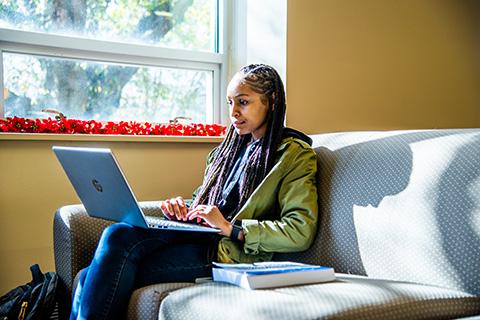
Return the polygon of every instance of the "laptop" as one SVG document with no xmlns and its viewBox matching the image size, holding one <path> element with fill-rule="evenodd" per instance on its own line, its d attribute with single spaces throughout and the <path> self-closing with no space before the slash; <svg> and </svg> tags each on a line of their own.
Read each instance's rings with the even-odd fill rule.
<svg viewBox="0 0 480 320">
<path fill-rule="evenodd" d="M 220 229 L 184 222 L 169 220 L 163 217 L 146 216 L 142 211 L 119 165 L 110 149 L 100 148 L 66 147 L 52 146 L 53 150 L 86 210 L 90 216 L 118 222 L 125 222 L 136 227 L 184 231 L 220 233 Z"/>
</svg>

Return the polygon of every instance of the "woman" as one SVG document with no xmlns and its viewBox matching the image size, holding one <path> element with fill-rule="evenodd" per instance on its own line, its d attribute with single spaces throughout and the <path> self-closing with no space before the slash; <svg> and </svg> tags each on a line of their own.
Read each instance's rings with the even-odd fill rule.
<svg viewBox="0 0 480 320">
<path fill-rule="evenodd" d="M 283 84 L 277 72 L 271 66 L 254 64 L 244 67 L 232 78 L 227 90 L 227 100 L 232 123 L 224 140 L 209 156 L 203 184 L 198 188 L 190 205 L 181 197 L 161 201 L 162 212 L 169 219 L 187 221 L 193 220 L 220 229 L 219 234 L 150 230 L 136 228 L 124 223 L 112 224 L 103 233 L 90 266 L 82 272 L 75 294 L 72 308 L 71 319 L 116 319 L 125 314 L 128 299 L 135 288 L 155 283 L 193 281 L 197 278 L 211 276 L 211 261 L 232 263 L 266 261 L 271 260 L 275 252 L 291 252 L 306 250 L 313 240 L 317 223 L 316 162 L 315 154 L 310 146 L 311 140 L 301 132 L 284 127 L 286 105 Z"/>
</svg>

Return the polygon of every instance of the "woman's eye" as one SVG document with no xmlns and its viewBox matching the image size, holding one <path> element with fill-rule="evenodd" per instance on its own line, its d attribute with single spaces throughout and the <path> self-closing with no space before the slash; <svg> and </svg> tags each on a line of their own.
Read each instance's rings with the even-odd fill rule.
<svg viewBox="0 0 480 320">
<path fill-rule="evenodd" d="M 233 102 L 231 101 L 233 100 L 227 100 L 227 104 L 230 106 L 231 106 Z"/>
<path fill-rule="evenodd" d="M 248 101 L 246 100 L 240 99 L 239 102 L 239 104 L 243 106 L 248 104 Z"/>
</svg>

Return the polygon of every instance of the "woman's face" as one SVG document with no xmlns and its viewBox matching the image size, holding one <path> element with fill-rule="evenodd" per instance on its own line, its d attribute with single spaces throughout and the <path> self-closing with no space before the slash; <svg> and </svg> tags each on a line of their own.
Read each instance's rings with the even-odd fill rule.
<svg viewBox="0 0 480 320">
<path fill-rule="evenodd" d="M 229 106 L 229 112 L 231 121 L 236 131 L 239 135 L 252 134 L 253 138 L 257 140 L 265 135 L 267 124 L 267 115 L 269 111 L 269 106 L 265 104 L 262 100 L 263 95 L 255 92 L 249 86 L 242 82 L 242 75 L 236 74 L 229 83 L 227 90 L 227 102 Z"/>
</svg>

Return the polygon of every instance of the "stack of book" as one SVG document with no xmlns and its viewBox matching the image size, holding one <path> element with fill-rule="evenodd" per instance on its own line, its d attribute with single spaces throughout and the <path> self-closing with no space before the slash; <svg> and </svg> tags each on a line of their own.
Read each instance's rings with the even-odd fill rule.
<svg viewBox="0 0 480 320">
<path fill-rule="evenodd" d="M 212 273 L 213 273 L 213 281 L 226 282 L 248 289 L 258 289 L 278 287 L 295 285 L 316 283 L 334 281 L 335 277 L 334 269 L 329 267 L 292 262 L 262 262 L 250 264 L 227 264 L 214 262 Z"/>
</svg>

